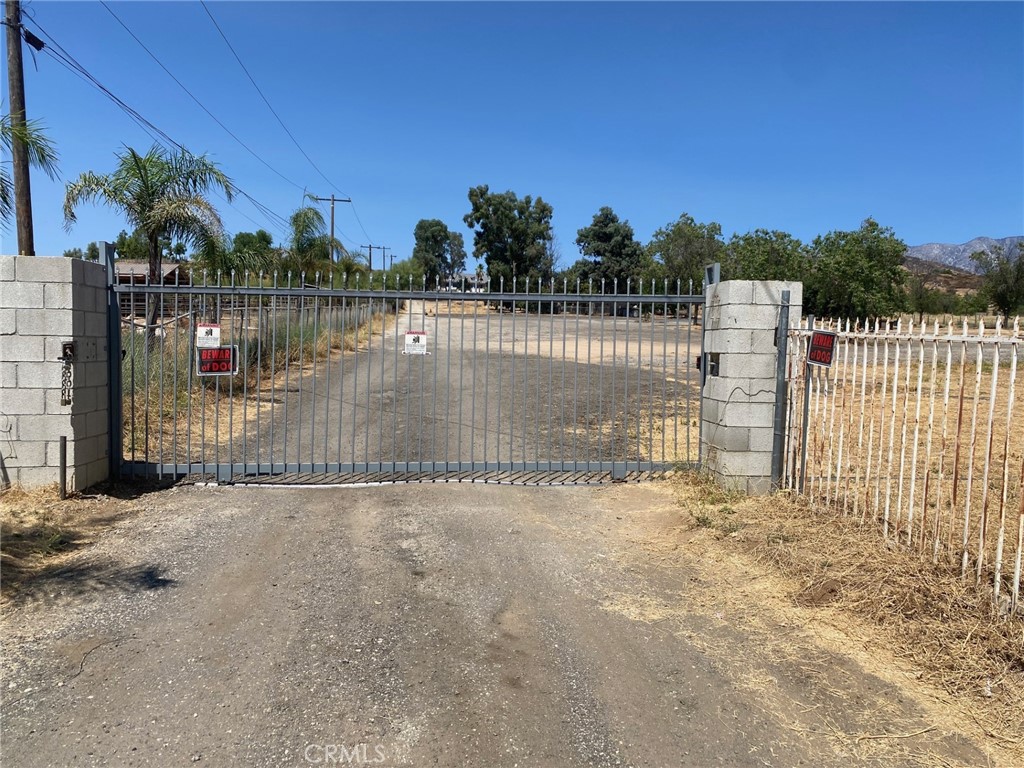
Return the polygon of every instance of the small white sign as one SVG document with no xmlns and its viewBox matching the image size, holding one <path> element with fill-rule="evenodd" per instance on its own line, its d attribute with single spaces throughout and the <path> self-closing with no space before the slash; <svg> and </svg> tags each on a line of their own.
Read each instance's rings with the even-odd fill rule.
<svg viewBox="0 0 1024 768">
<path fill-rule="evenodd" d="M 403 354 L 410 355 L 425 355 L 430 354 L 427 348 L 427 333 L 424 331 L 407 331 L 405 334 L 405 345 Z"/>
<path fill-rule="evenodd" d="M 198 323 L 196 327 L 196 346 L 200 348 L 211 348 L 221 346 L 221 327 L 217 324 Z"/>
</svg>

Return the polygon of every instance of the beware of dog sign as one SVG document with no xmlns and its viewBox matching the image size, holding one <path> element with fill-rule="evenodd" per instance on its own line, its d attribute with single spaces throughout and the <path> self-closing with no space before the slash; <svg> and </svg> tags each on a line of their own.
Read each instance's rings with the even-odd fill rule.
<svg viewBox="0 0 1024 768">
<path fill-rule="evenodd" d="M 830 367 L 832 363 L 837 334 L 833 332 L 821 331 L 813 331 L 807 357 L 807 364 L 825 367 Z"/>
<path fill-rule="evenodd" d="M 196 347 L 196 374 L 202 376 L 228 376 L 237 374 L 239 362 L 238 345 L 210 347 Z"/>
</svg>

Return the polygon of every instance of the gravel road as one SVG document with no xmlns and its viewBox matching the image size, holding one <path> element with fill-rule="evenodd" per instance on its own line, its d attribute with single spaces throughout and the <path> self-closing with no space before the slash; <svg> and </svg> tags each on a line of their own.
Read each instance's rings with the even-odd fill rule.
<svg viewBox="0 0 1024 768">
<path fill-rule="evenodd" d="M 927 735 L 894 742 L 954 765 L 983 762 L 983 755 L 957 735 L 940 730 L 908 697 L 851 659 L 796 645 L 791 660 L 767 663 L 756 652 L 762 641 L 742 627 L 722 625 L 692 597 L 699 572 L 667 571 L 632 545 L 630 515 L 655 502 L 672 509 L 671 495 L 658 484 L 589 488 L 531 488 L 487 485 L 441 484 L 342 489 L 178 488 L 141 497 L 143 512 L 123 522 L 61 570 L 27 587 L 4 613 L 2 750 L 4 766 L 248 766 L 373 764 L 387 766 L 745 766 L 848 765 L 859 761 L 837 749 L 829 728 L 872 734 L 883 728 Z M 642 609 L 659 603 L 694 607 L 664 620 Z M 909 751 L 897 758 L 864 760 L 873 765 L 921 764 Z"/>
</svg>

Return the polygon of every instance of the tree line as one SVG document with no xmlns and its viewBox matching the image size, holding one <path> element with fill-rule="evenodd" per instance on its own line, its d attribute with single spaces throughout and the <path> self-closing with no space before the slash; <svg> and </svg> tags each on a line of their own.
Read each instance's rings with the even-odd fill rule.
<svg viewBox="0 0 1024 768">
<path fill-rule="evenodd" d="M 700 287 L 705 265 L 719 261 L 723 279 L 799 280 L 804 286 L 804 311 L 822 316 L 884 317 L 903 312 L 970 312 L 993 306 L 1006 316 L 1024 308 L 1024 248 L 972 255 L 984 279 L 979 297 L 963 297 L 929 288 L 924 277 L 908 277 L 902 266 L 907 245 L 891 229 L 868 217 L 857 230 L 829 232 L 805 243 L 785 231 L 758 229 L 725 240 L 718 222 L 699 222 L 686 212 L 657 230 L 647 244 L 639 243 L 630 224 L 607 205 L 598 209 L 589 225 L 578 229 L 575 244 L 581 256 L 567 268 L 559 268 L 559 255 L 551 224 L 554 208 L 540 197 L 493 191 L 481 184 L 468 190 L 469 211 L 462 220 L 473 233 L 473 255 L 484 264 L 492 286 L 527 280 L 623 290 L 626 285 L 688 290 Z M 74 225 L 76 208 L 84 202 L 100 202 L 122 211 L 133 232 L 121 231 L 114 246 L 120 257 L 147 259 L 152 280 L 158 280 L 163 259 L 183 259 L 190 246 L 193 266 L 216 273 L 262 273 L 277 270 L 298 274 L 333 273 L 354 276 L 365 269 L 360 260 L 327 232 L 322 212 L 306 204 L 290 215 L 288 243 L 274 247 L 270 233 L 260 230 L 228 236 L 207 194 L 217 189 L 229 202 L 238 191 L 222 170 L 205 156 L 153 147 L 143 155 L 130 147 L 116 154 L 116 167 L 110 174 L 87 172 L 66 186 L 64 212 L 66 229 Z M 465 269 L 466 252 L 462 236 L 437 219 L 421 219 L 414 229 L 415 245 L 411 257 L 391 267 L 392 280 L 450 281 Z M 56 167 L 56 153 L 39 130 L 23 138 L 34 145 L 33 163 L 52 174 Z M 9 178 L 0 176 L 0 209 L 6 222 L 12 214 Z M 74 248 L 64 255 L 96 257 L 99 249 L 91 242 L 84 252 Z M 8 147 L 13 137 L 7 123 L 0 125 L 4 145 Z"/>
<path fill-rule="evenodd" d="M 924 313 L 969 313 L 983 311 L 991 304 L 1006 316 L 1024 307 L 1024 258 L 1019 247 L 1016 254 L 976 253 L 973 257 L 983 275 L 983 290 L 977 295 L 961 296 L 929 287 L 924 276 L 909 276 L 902 263 L 908 246 L 891 229 L 868 217 L 856 231 L 831 231 L 806 243 L 786 232 L 760 228 L 725 240 L 718 222 L 699 222 L 686 212 L 657 230 L 646 245 L 638 241 L 631 225 L 610 207 L 602 205 L 588 225 L 579 229 L 575 243 L 581 256 L 568 267 L 560 270 L 552 227 L 553 207 L 541 198 L 519 197 L 512 191 L 496 193 L 483 184 L 468 190 L 469 211 L 462 220 L 474 233 L 473 255 L 485 263 L 492 286 L 526 280 L 590 291 L 700 291 L 706 264 L 721 263 L 721 279 L 802 281 L 804 312 L 833 317 L 890 317 L 905 311 Z M 446 252 L 462 254 L 462 238 L 437 220 L 423 220 L 417 226 L 413 265 L 429 277 L 450 275 L 461 268 L 461 262 L 446 261 Z"/>
</svg>

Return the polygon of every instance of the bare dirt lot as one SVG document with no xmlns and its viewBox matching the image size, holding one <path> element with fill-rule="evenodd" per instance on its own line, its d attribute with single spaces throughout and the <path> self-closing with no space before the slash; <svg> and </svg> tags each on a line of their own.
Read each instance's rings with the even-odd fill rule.
<svg viewBox="0 0 1024 768">
<path fill-rule="evenodd" d="M 14 502 L 4 500 L 3 762 L 12 765 L 325 765 L 356 757 L 382 765 L 502 766 L 605 765 L 1020 765 L 1023 761 L 1020 722 L 1020 627 L 995 635 L 982 615 L 965 645 L 985 690 L 935 657 L 909 653 L 911 610 L 895 626 L 857 608 L 859 593 L 840 559 L 833 587 L 809 566 L 829 531 L 796 518 L 783 528 L 776 504 L 760 513 L 733 498 L 677 481 L 586 489 L 437 484 L 345 489 L 178 488 L 128 499 L 92 499 L 93 544 L 35 561 L 24 549 L 8 554 Z M 972 655 L 978 634 L 1004 656 Z M 77 513 L 55 510 L 66 533 L 74 532 Z"/>
</svg>

